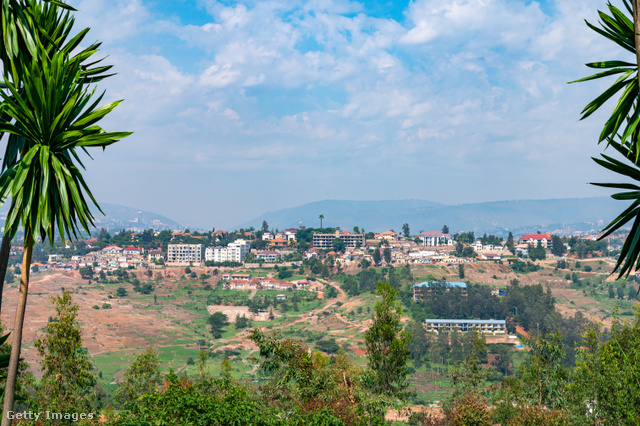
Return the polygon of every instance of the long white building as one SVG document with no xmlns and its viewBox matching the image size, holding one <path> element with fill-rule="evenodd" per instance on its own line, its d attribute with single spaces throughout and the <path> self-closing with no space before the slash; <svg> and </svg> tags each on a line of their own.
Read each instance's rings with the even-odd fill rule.
<svg viewBox="0 0 640 426">
<path fill-rule="evenodd" d="M 205 261 L 222 262 L 228 261 L 237 262 L 242 262 L 249 255 L 251 248 L 251 242 L 243 239 L 239 239 L 231 243 L 226 247 L 207 247 L 205 251 Z"/>
</svg>

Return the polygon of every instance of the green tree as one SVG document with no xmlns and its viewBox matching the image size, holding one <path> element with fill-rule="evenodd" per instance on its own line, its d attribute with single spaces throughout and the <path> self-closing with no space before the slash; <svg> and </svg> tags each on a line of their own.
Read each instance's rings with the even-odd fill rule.
<svg viewBox="0 0 640 426">
<path fill-rule="evenodd" d="M 510 231 L 508 235 L 507 241 L 507 245 L 506 243 L 508 249 L 511 253 L 515 253 L 515 244 L 514 237 L 511 231 Z"/>
<path fill-rule="evenodd" d="M 227 315 L 226 315 L 221 312 L 216 312 L 208 317 L 208 322 L 211 328 L 211 332 L 214 338 L 220 338 L 221 334 L 222 328 L 228 324 L 228 319 Z"/>
<path fill-rule="evenodd" d="M 442 233 L 445 234 L 449 234 L 449 227 L 446 225 L 445 224 L 442 228 Z"/>
<path fill-rule="evenodd" d="M 139 396 L 154 393 L 161 381 L 160 368 L 160 360 L 158 354 L 154 348 L 150 347 L 137 356 L 124 373 L 122 380 L 118 385 L 116 392 L 116 399 L 125 407 L 134 402 Z"/>
<path fill-rule="evenodd" d="M 322 224 L 324 218 L 325 218 L 323 214 L 322 213 L 319 215 L 320 223 L 320 227 L 321 231 L 323 227 Z"/>
<path fill-rule="evenodd" d="M 404 223 L 402 227 L 403 235 L 404 233 L 405 238 L 410 238 L 411 234 L 410 233 L 410 228 L 408 223 Z"/>
<path fill-rule="evenodd" d="M 378 282 L 376 294 L 382 297 L 376 305 L 374 311 L 374 322 L 364 335 L 365 345 L 368 357 L 368 369 L 371 375 L 370 387 L 374 393 L 404 400 L 407 396 L 406 390 L 408 386 L 406 379 L 408 372 L 407 363 L 411 353 L 409 347 L 412 337 L 408 332 L 403 330 L 400 321 L 402 314 L 402 309 L 398 301 L 398 292 L 387 282 Z"/>
<path fill-rule="evenodd" d="M 384 249 L 383 254 L 385 262 L 389 265 L 390 263 L 391 265 L 391 251 L 388 247 Z"/>
<path fill-rule="evenodd" d="M 601 236 L 601 240 L 633 220 L 634 224 L 621 250 L 615 269 L 619 273 L 619 277 L 626 276 L 640 266 L 640 187 L 638 183 L 640 179 L 640 107 L 637 100 L 640 96 L 638 69 L 640 62 L 640 49 L 637 48 L 640 43 L 640 20 L 637 1 L 622 0 L 625 9 L 621 10 L 611 4 L 607 4 L 608 12 L 600 12 L 600 27 L 587 23 L 590 28 L 629 53 L 629 61 L 620 60 L 593 62 L 585 65 L 600 70 L 596 74 L 576 81 L 580 82 L 612 76 L 617 77 L 613 84 L 584 108 L 581 120 L 588 117 L 619 93 L 619 98 L 600 134 L 598 143 L 606 141 L 607 147 L 612 147 L 625 161 L 621 161 L 604 154 L 593 160 L 599 165 L 618 174 L 625 182 L 619 183 L 596 183 L 595 185 L 627 191 L 611 195 L 615 199 L 633 201 L 631 205 L 605 227 Z M 629 180 L 637 182 L 628 184 Z"/>
<path fill-rule="evenodd" d="M 458 267 L 458 274 L 460 279 L 464 279 L 465 277 L 465 269 L 464 264 L 459 264 Z"/>
<path fill-rule="evenodd" d="M 237 313 L 235 320 L 235 328 L 238 330 L 245 328 L 249 326 L 249 321 L 244 314 L 240 317 Z"/>
<path fill-rule="evenodd" d="M 555 235 L 552 235 L 551 239 L 552 245 L 551 251 L 553 255 L 557 256 L 558 257 L 562 256 L 566 252 L 566 248 L 562 240 L 559 236 Z"/>
<path fill-rule="evenodd" d="M 621 325 L 615 316 L 610 338 L 605 341 L 598 325 L 593 325 L 586 330 L 578 355 L 578 359 L 568 391 L 570 405 L 575 414 L 580 418 L 585 418 L 585 407 L 589 407 L 590 419 L 603 419 L 603 424 L 612 425 L 630 425 L 638 423 L 638 406 L 640 406 L 640 362 L 640 311 L 636 310 L 636 314 L 633 323 Z"/>
<path fill-rule="evenodd" d="M 337 252 L 344 253 L 346 249 L 346 247 L 343 239 L 339 238 L 335 238 L 332 242 L 333 249 Z"/>
<path fill-rule="evenodd" d="M 521 368 L 521 374 L 522 380 L 525 385 L 525 389 L 530 401 L 540 407 L 546 407 L 550 409 L 562 408 L 565 400 L 565 394 L 569 372 L 561 365 L 565 354 L 562 335 L 557 332 L 545 336 L 539 335 L 528 340 L 527 344 L 530 348 L 531 356 Z"/>
<path fill-rule="evenodd" d="M 93 101 L 94 92 L 88 90 L 84 82 L 82 61 L 88 56 L 70 57 L 69 51 L 47 51 L 40 39 L 48 37 L 43 28 L 43 33 L 38 32 L 33 41 L 39 49 L 28 63 L 23 63 L 20 69 L 12 68 L 9 79 L 5 78 L 6 91 L 0 92 L 3 101 L 5 122 L 0 123 L 0 131 L 23 139 L 19 160 L 8 167 L 0 177 L 0 199 L 12 198 L 5 226 L 5 233 L 11 240 L 21 225 L 24 233 L 24 250 L 20 288 L 12 338 L 12 351 L 3 405 L 5 413 L 12 409 L 15 383 L 20 353 L 24 320 L 29 284 L 29 274 L 34 242 L 39 238 L 53 245 L 57 233 L 62 238 L 78 239 L 81 229 L 88 233 L 93 224 L 93 216 L 87 203 L 87 196 L 97 205 L 77 165 L 81 163 L 77 151 L 92 147 L 104 148 L 131 133 L 107 133 L 96 124 L 121 102 L 113 102 L 98 108 L 102 96 Z M 58 10 L 55 5 L 48 10 Z M 3 419 L 3 426 L 8 423 Z"/>
<path fill-rule="evenodd" d="M 94 272 L 92 267 L 91 266 L 87 266 L 79 269 L 79 273 L 80 273 L 82 278 L 85 279 L 89 279 L 93 278 L 93 276 Z"/>
<path fill-rule="evenodd" d="M 44 330 L 44 335 L 37 339 L 34 344 L 41 359 L 39 363 L 43 373 L 37 393 L 36 400 L 41 411 L 66 412 L 91 412 L 92 404 L 95 398 L 94 387 L 96 383 L 94 368 L 87 350 L 83 347 L 80 327 L 77 321 L 78 307 L 73 301 L 69 290 L 65 290 L 61 296 L 51 297 L 56 310 L 54 321 L 48 322 Z"/>
<path fill-rule="evenodd" d="M 263 233 L 268 231 L 269 230 L 269 226 L 267 221 L 265 220 L 263 220 L 261 228 L 261 230 Z"/>
<path fill-rule="evenodd" d="M 117 291 L 116 292 L 116 296 L 119 297 L 125 297 L 127 296 L 127 292 L 125 288 L 123 287 L 118 287 Z"/>
<path fill-rule="evenodd" d="M 381 255 L 379 247 L 374 250 L 373 256 L 373 260 L 376 266 L 379 266 L 381 262 Z"/>
</svg>

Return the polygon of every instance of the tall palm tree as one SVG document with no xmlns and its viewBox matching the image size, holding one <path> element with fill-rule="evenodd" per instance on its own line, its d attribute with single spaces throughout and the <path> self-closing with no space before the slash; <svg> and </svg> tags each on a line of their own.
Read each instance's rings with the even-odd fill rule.
<svg viewBox="0 0 640 426">
<path fill-rule="evenodd" d="M 30 0 L 1 0 L 0 19 L 4 30 L 0 42 L 0 59 L 5 66 L 3 68 L 4 78 L 12 81 L 20 94 L 24 95 L 22 88 L 22 70 L 28 67 L 38 51 L 37 45 L 48 54 L 55 51 L 63 51 L 69 54 L 80 45 L 89 30 L 87 27 L 71 38 L 74 19 L 69 13 L 75 9 L 59 1 L 45 0 L 41 2 Z M 101 60 L 91 63 L 87 62 L 98 49 L 101 43 L 94 43 L 78 52 L 75 56 L 83 60 L 82 75 L 84 83 L 96 82 L 108 76 L 106 72 L 112 67 L 99 65 Z M 18 160 L 25 140 L 17 134 L 9 134 L 7 140 L 1 168 L 3 172 Z M 2 293 L 8 262 L 11 243 L 9 236 L 4 234 L 0 246 L 0 313 L 1 309 Z M 0 113 L 0 122 L 9 121 L 10 117 Z M 0 133 L 0 141 L 5 134 Z"/>
<path fill-rule="evenodd" d="M 603 70 L 593 75 L 576 81 L 577 82 L 599 79 L 613 76 L 617 77 L 613 84 L 587 105 L 582 112 L 582 119 L 587 118 L 610 100 L 619 96 L 613 109 L 600 134 L 598 142 L 605 142 L 622 156 L 622 161 L 601 153 L 601 158 L 592 158 L 600 165 L 618 174 L 626 182 L 620 183 L 595 183 L 595 185 L 626 191 L 611 195 L 613 199 L 633 201 L 631 205 L 626 209 L 606 227 L 600 239 L 605 238 L 629 222 L 633 222 L 630 233 L 623 246 L 615 268 L 620 277 L 627 276 L 635 269 L 640 269 L 640 76 L 638 71 L 640 64 L 640 0 L 622 0 L 623 8 L 619 9 L 610 3 L 607 4 L 608 12 L 597 11 L 601 20 L 598 26 L 586 22 L 590 28 L 627 52 L 629 56 L 628 60 L 616 60 L 588 63 L 587 67 Z M 636 183 L 628 183 L 630 179 Z"/>
<path fill-rule="evenodd" d="M 13 408 L 15 386 L 29 282 L 29 275 L 33 245 L 37 239 L 53 244 L 57 233 L 62 238 L 78 238 L 81 228 L 88 232 L 93 222 L 93 216 L 87 203 L 87 195 L 99 209 L 78 167 L 84 168 L 77 151 L 93 147 L 103 148 L 129 135 L 129 132 L 105 132 L 97 123 L 122 101 L 115 102 L 99 107 L 103 94 L 94 99 L 95 90 L 89 91 L 83 79 L 80 57 L 69 58 L 68 52 L 57 50 L 47 51 L 39 42 L 37 55 L 22 70 L 22 79 L 12 71 L 12 81 L 5 79 L 8 92 L 0 92 L 3 102 L 3 112 L 10 120 L 0 124 L 0 131 L 21 137 L 23 141 L 19 159 L 0 176 L 0 197 L 3 201 L 11 196 L 12 202 L 5 224 L 5 234 L 12 239 L 21 225 L 24 231 L 24 252 L 19 297 L 12 338 L 12 350 L 5 391 L 3 408 L 5 413 Z M 23 96 L 13 82 L 22 80 Z M 10 420 L 3 416 L 2 426 L 10 425 Z"/>
<path fill-rule="evenodd" d="M 322 222 L 324 218 L 324 215 L 321 213 L 319 216 L 320 221 L 320 225 L 321 231 L 323 227 Z"/>
</svg>

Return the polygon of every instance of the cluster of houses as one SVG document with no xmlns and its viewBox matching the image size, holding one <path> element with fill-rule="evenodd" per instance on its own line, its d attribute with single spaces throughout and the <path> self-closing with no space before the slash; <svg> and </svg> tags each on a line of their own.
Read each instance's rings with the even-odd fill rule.
<svg viewBox="0 0 640 426">
<path fill-rule="evenodd" d="M 333 233 L 315 233 L 309 249 L 304 254 L 305 258 L 333 256 L 335 261 L 345 267 L 360 263 L 364 259 L 372 263 L 375 248 L 383 244 L 383 249 L 389 248 L 392 264 L 399 265 L 412 263 L 433 264 L 439 263 L 450 264 L 473 262 L 479 260 L 500 261 L 508 251 L 503 243 L 483 244 L 479 239 L 471 246 L 478 256 L 474 258 L 460 258 L 451 254 L 456 243 L 452 235 L 438 231 L 424 231 L 417 235 L 415 239 L 403 239 L 395 232 L 390 230 L 375 235 L 373 239 L 367 239 L 365 234 L 338 230 Z M 244 262 L 251 253 L 257 262 L 274 263 L 283 260 L 287 254 L 292 252 L 290 245 L 296 241 L 297 229 L 292 228 L 274 233 L 267 231 L 263 233 L 261 238 L 269 242 L 266 250 L 251 249 L 251 238 L 256 236 L 249 233 L 245 238 L 236 240 L 223 247 L 207 247 L 203 244 L 169 244 L 167 252 L 153 250 L 143 253 L 138 247 L 120 247 L 112 245 L 98 251 L 64 260 L 58 255 L 51 255 L 47 264 L 39 264 L 40 268 L 75 269 L 91 266 L 97 271 L 140 266 L 144 264 L 155 264 L 161 258 L 168 266 L 203 265 L 205 261 L 222 262 Z M 528 234 L 519 238 L 515 247 L 515 254 L 527 255 L 530 246 L 552 247 L 551 234 Z M 215 231 L 222 236 L 227 234 L 223 231 Z M 340 240 L 341 244 L 337 244 L 335 240 Z"/>
<path fill-rule="evenodd" d="M 309 282 L 304 280 L 290 281 L 284 281 L 275 279 L 271 277 L 253 277 L 249 274 L 228 274 L 223 276 L 225 289 L 234 290 L 277 290 L 284 291 L 288 290 L 305 289 L 309 287 Z"/>
<path fill-rule="evenodd" d="M 158 259 L 165 258 L 164 252 L 160 250 L 151 250 L 143 254 L 140 249 L 136 247 L 122 247 L 111 245 L 100 250 L 83 255 L 72 256 L 70 260 L 64 260 L 60 254 L 50 254 L 46 265 L 42 265 L 38 264 L 39 268 L 46 268 L 62 270 L 74 270 L 87 267 L 92 267 L 95 272 L 106 271 L 113 271 L 122 268 L 126 269 L 132 266 L 136 268 L 146 264 L 155 263 Z"/>
</svg>

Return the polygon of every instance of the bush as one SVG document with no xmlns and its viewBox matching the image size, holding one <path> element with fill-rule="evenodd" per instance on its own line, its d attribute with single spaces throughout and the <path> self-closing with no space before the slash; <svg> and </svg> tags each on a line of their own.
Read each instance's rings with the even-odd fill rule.
<svg viewBox="0 0 640 426">
<path fill-rule="evenodd" d="M 475 392 L 464 394 L 464 395 L 454 403 L 454 405 L 445 409 L 445 414 L 449 423 L 453 426 L 459 426 L 476 425 L 480 426 L 485 425 L 489 426 L 492 425 L 492 415 L 487 406 L 487 400 Z"/>
</svg>

